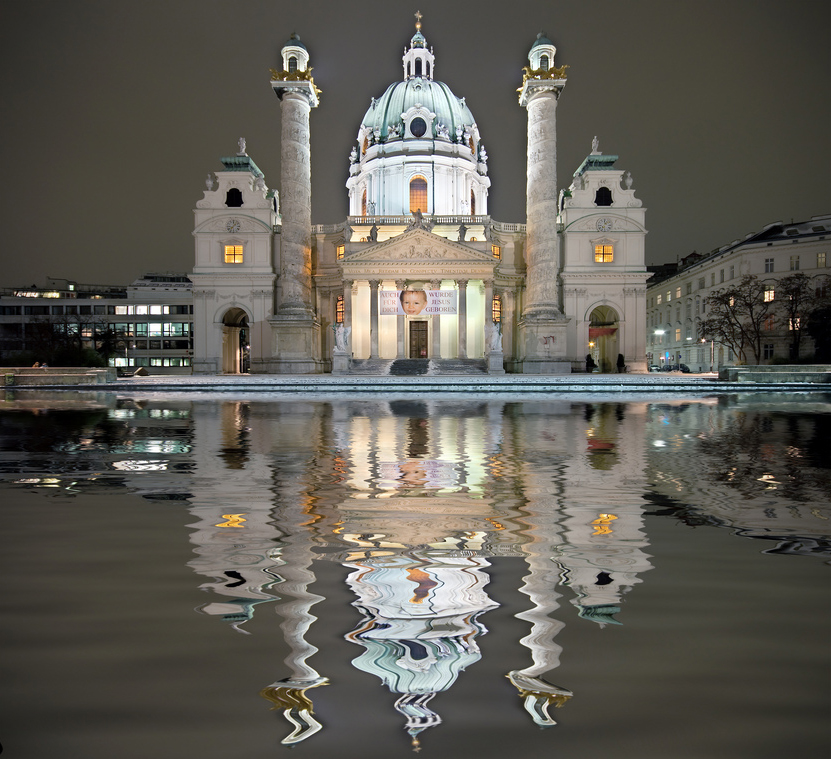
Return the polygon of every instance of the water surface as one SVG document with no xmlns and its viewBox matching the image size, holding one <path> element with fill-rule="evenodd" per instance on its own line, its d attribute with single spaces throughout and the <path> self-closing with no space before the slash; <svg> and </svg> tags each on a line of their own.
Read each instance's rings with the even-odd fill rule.
<svg viewBox="0 0 831 759">
<path fill-rule="evenodd" d="M 831 404 L 819 396 L 755 396 L 646 402 L 396 400 L 255 402 L 130 399 L 88 395 L 84 404 L 7 403 L 0 415 L 4 677 L 0 739 L 9 757 L 275 757 L 295 746 L 307 756 L 390 757 L 418 750 L 433 757 L 500 756 L 744 757 L 819 756 L 829 737 L 828 589 Z"/>
</svg>

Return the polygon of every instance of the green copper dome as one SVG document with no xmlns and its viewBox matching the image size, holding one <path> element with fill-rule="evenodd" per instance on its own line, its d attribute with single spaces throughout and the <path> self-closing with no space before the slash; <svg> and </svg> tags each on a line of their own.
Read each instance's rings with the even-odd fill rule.
<svg viewBox="0 0 831 759">
<path fill-rule="evenodd" d="M 428 139 L 437 137 L 437 127 L 445 126 L 451 143 L 456 141 L 457 128 L 465 129 L 474 126 L 475 120 L 463 97 L 459 98 L 442 82 L 420 77 L 415 77 L 390 85 L 380 98 L 374 100 L 363 118 L 362 125 L 380 133 L 380 141 L 385 143 L 389 139 L 405 136 L 406 132 L 402 115 L 412 108 L 420 106 L 435 114 L 430 134 L 424 136 Z M 390 133 L 390 128 L 398 132 L 394 137 Z"/>
</svg>

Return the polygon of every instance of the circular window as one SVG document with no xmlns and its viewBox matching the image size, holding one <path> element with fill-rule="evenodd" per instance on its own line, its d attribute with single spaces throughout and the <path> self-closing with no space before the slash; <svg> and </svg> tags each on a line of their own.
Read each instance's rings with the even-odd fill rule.
<svg viewBox="0 0 831 759">
<path fill-rule="evenodd" d="M 411 121 L 410 126 L 410 131 L 414 136 L 418 138 L 423 137 L 427 130 L 427 124 L 422 118 L 418 117 Z"/>
</svg>

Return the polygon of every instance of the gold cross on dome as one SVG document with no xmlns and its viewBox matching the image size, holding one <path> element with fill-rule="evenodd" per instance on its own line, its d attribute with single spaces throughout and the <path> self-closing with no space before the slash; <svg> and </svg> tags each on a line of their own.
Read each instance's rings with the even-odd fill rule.
<svg viewBox="0 0 831 759">
<path fill-rule="evenodd" d="M 420 10 L 414 14 L 415 18 L 416 16 L 417 22 L 415 26 L 417 31 L 420 31 L 421 27 L 421 18 L 423 17 L 420 11 Z"/>
</svg>

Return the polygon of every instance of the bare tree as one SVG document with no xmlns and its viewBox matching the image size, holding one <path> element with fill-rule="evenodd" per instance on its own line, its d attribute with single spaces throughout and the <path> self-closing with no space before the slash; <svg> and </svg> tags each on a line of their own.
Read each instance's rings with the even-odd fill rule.
<svg viewBox="0 0 831 759">
<path fill-rule="evenodd" d="M 701 324 L 699 337 L 719 342 L 731 348 L 738 358 L 740 363 L 746 363 L 751 355 L 757 365 L 762 362 L 762 342 L 766 319 L 773 315 L 775 291 L 771 289 L 773 285 L 764 282 L 752 275 L 745 275 L 738 284 L 714 291 L 708 296 L 707 303 L 708 316 Z"/>
<path fill-rule="evenodd" d="M 789 357 L 791 361 L 799 361 L 801 344 L 811 314 L 818 305 L 821 299 L 816 295 L 817 285 L 814 279 L 801 272 L 797 272 L 781 279 L 777 284 L 777 309 L 783 317 L 782 322 L 790 339 L 789 346 Z"/>
</svg>

